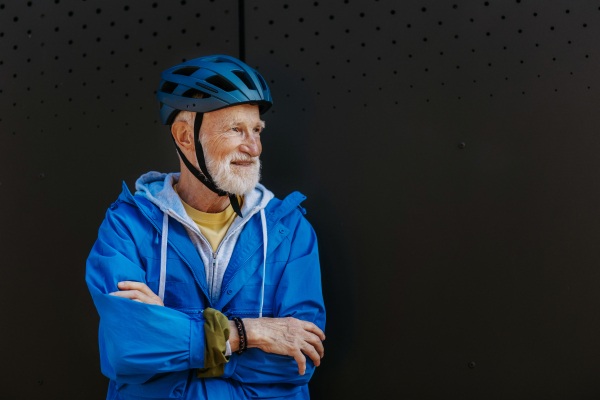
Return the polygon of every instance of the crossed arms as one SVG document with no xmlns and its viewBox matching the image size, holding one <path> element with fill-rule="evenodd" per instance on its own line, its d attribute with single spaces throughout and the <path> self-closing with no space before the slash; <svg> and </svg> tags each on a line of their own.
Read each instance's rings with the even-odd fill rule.
<svg viewBox="0 0 600 400">
<path fill-rule="evenodd" d="M 304 354 L 308 355 L 316 367 L 320 365 L 320 361 L 324 356 L 324 348 L 322 342 L 325 338 L 323 331 L 313 323 L 291 317 L 279 318 L 247 318 L 243 319 L 248 339 L 248 347 L 256 347 L 268 353 L 292 356 L 298 364 L 299 375 L 304 375 L 306 368 L 306 358 Z M 147 304 L 165 306 L 160 298 L 144 283 L 132 281 L 123 281 L 118 283 L 119 291 L 110 293 L 110 295 L 116 296 Z M 239 336 L 234 322 L 229 320 L 230 328 L 230 334 L 229 339 L 232 351 L 237 351 L 239 347 Z"/>
</svg>

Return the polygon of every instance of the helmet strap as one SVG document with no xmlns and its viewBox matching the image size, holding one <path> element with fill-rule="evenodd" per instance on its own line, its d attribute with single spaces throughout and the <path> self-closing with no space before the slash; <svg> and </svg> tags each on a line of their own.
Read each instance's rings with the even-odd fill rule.
<svg viewBox="0 0 600 400">
<path fill-rule="evenodd" d="M 172 136 L 174 143 L 178 153 L 186 166 L 194 176 L 204 184 L 209 189 L 220 196 L 228 196 L 233 209 L 240 218 L 243 218 L 237 196 L 222 190 L 217 187 L 207 169 L 206 166 L 203 149 L 199 139 L 199 133 L 203 118 L 203 113 L 197 112 L 194 124 L 194 137 L 196 157 L 202 173 L 194 166 L 187 159 L 177 144 L 174 137 Z"/>
</svg>

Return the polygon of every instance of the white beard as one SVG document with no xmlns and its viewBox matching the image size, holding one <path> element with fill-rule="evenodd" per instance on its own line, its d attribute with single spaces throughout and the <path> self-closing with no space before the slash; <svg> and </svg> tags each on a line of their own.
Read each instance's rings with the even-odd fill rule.
<svg viewBox="0 0 600 400">
<path fill-rule="evenodd" d="M 205 150 L 204 154 L 207 169 L 217 187 L 222 190 L 237 195 L 244 195 L 253 190 L 261 178 L 260 169 L 261 171 L 261 163 L 259 157 L 251 157 L 246 154 L 234 152 L 228 155 L 219 162 L 215 161 Z M 252 165 L 244 167 L 235 166 L 231 163 L 234 161 L 251 161 Z"/>
</svg>

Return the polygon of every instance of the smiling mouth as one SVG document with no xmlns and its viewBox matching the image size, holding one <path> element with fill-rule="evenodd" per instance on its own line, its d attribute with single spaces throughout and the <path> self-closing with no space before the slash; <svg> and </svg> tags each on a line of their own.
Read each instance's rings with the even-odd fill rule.
<svg viewBox="0 0 600 400">
<path fill-rule="evenodd" d="M 244 167 L 248 167 L 254 164 L 254 162 L 252 161 L 234 161 L 230 163 L 236 166 Z"/>
</svg>

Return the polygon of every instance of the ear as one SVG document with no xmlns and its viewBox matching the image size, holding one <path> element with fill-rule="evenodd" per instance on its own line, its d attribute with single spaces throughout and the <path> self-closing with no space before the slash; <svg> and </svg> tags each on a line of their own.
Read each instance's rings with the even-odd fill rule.
<svg viewBox="0 0 600 400">
<path fill-rule="evenodd" d="M 195 147 L 193 140 L 193 130 L 187 122 L 183 121 L 179 121 L 172 124 L 171 129 L 172 134 L 179 147 L 183 150 L 194 151 Z"/>
</svg>

